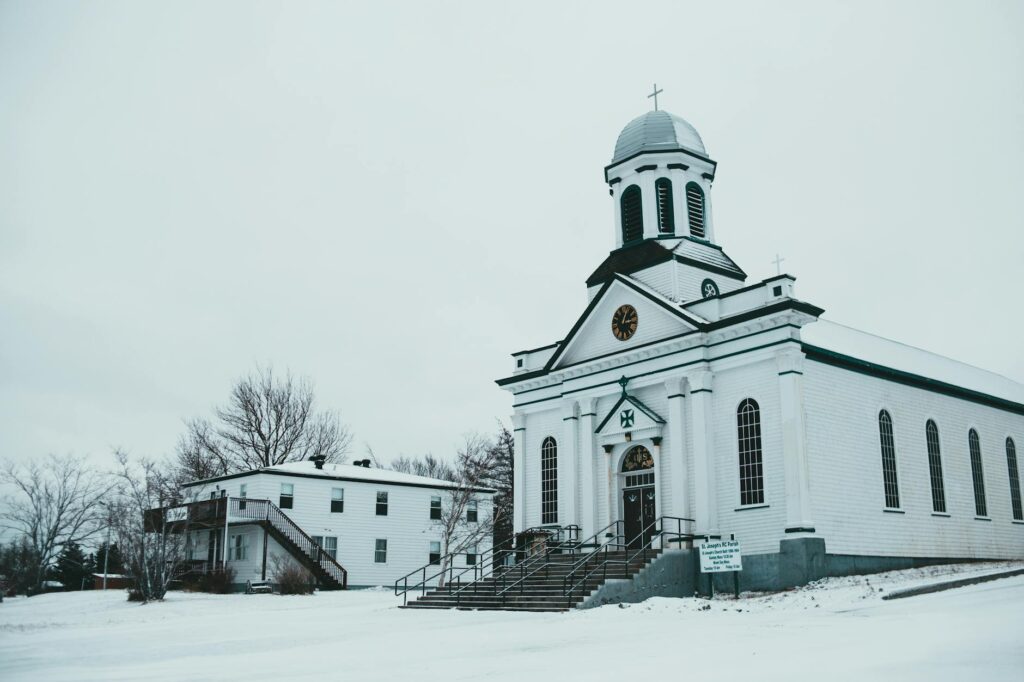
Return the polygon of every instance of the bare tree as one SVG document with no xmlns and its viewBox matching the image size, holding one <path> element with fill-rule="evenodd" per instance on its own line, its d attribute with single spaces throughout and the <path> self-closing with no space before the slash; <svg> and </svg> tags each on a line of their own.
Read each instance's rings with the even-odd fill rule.
<svg viewBox="0 0 1024 682">
<path fill-rule="evenodd" d="M 177 493 L 174 481 L 158 463 L 143 458 L 134 464 L 124 451 L 118 450 L 114 452 L 120 467 L 118 473 L 118 495 L 110 506 L 112 526 L 116 535 L 123 562 L 133 580 L 134 590 L 143 602 L 163 599 L 171 581 L 175 578 L 182 563 L 186 558 L 187 528 L 184 520 L 177 521 L 167 518 L 167 507 L 177 503 Z M 163 510 L 156 514 L 146 514 L 151 510 Z"/>
<path fill-rule="evenodd" d="M 401 456 L 391 461 L 390 468 L 395 471 L 444 480 L 449 481 L 456 481 L 459 477 L 459 473 L 453 465 L 430 454 L 420 457 Z"/>
<path fill-rule="evenodd" d="M 469 435 L 457 454 L 455 487 L 451 489 L 447 499 L 447 505 L 442 504 L 440 518 L 434 521 L 441 534 L 442 550 L 441 576 L 438 587 L 443 586 L 446 572 L 450 564 L 451 556 L 465 553 L 469 548 L 474 548 L 484 539 L 492 535 L 496 521 L 500 521 L 502 512 L 495 508 L 478 509 L 475 522 L 467 513 L 479 503 L 478 492 L 492 476 L 496 465 L 498 453 L 489 440 L 479 435 Z"/>
<path fill-rule="evenodd" d="M 249 470 L 322 456 L 329 462 L 343 462 L 351 446 L 352 436 L 336 412 L 316 411 L 313 384 L 306 378 L 295 379 L 289 372 L 282 377 L 269 368 L 258 368 L 254 372 L 238 381 L 232 388 L 227 404 L 215 410 L 215 420 L 195 419 L 186 423 L 186 434 L 180 439 L 177 449 L 178 477 L 184 481 Z"/>
<path fill-rule="evenodd" d="M 99 531 L 105 513 L 100 503 L 113 487 L 109 477 L 96 470 L 82 457 L 51 455 L 41 461 L 33 461 L 26 464 L 6 463 L 0 469 L 0 481 L 14 488 L 14 494 L 6 497 L 0 510 L 0 526 L 22 534 L 27 540 L 37 561 L 32 580 L 36 587 L 41 586 L 47 570 L 65 545 L 84 542 Z"/>
</svg>

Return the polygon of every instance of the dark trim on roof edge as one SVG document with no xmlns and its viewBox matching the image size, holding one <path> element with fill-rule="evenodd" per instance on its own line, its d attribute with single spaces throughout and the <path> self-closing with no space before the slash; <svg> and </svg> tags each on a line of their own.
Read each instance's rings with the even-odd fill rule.
<svg viewBox="0 0 1024 682">
<path fill-rule="evenodd" d="M 891 368 L 808 344 L 802 342 L 801 347 L 807 358 L 844 369 L 925 390 L 1012 412 L 1016 414 L 1024 415 L 1024 405 L 1005 399 L 908 372 Z"/>
<path fill-rule="evenodd" d="M 649 150 L 645 150 L 638 152 L 605 166 L 604 170 L 605 180 L 607 181 L 608 175 L 608 171 L 612 168 L 616 167 L 642 155 L 647 154 L 682 153 L 710 164 L 716 169 L 718 163 L 708 157 L 694 151 L 682 147 L 678 147 L 673 149 Z"/>
<path fill-rule="evenodd" d="M 673 259 L 677 262 L 710 272 L 718 274 L 740 281 L 745 281 L 747 276 L 745 272 L 740 269 L 738 265 L 732 264 L 736 267 L 736 271 L 731 271 L 724 268 L 699 261 L 677 254 L 673 254 Z"/>
<path fill-rule="evenodd" d="M 268 475 L 342 481 L 381 485 L 390 485 L 404 487 L 413 487 L 446 490 L 454 490 L 459 488 L 455 485 L 433 485 L 421 483 L 384 481 L 367 480 L 343 476 L 333 476 L 309 474 L 298 472 L 288 472 L 261 469 L 251 471 L 234 473 L 206 479 L 202 479 L 185 484 L 184 488 L 207 484 L 249 476 L 264 474 Z M 485 493 L 496 493 L 496 491 L 482 488 L 474 488 L 472 492 Z"/>
<path fill-rule="evenodd" d="M 518 351 L 511 353 L 512 357 L 519 355 L 537 352 L 558 346 L 562 342 L 560 341 L 543 346 L 531 349 Z"/>
</svg>

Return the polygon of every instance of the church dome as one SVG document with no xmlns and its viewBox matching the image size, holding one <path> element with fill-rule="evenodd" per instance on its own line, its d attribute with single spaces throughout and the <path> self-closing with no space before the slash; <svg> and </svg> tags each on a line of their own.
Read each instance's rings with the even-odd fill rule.
<svg viewBox="0 0 1024 682">
<path fill-rule="evenodd" d="M 612 161 L 612 165 L 641 152 L 684 149 L 705 156 L 707 152 L 701 139 L 695 128 L 685 120 L 666 111 L 660 110 L 652 110 L 633 120 L 624 127 L 617 140 Z"/>
</svg>

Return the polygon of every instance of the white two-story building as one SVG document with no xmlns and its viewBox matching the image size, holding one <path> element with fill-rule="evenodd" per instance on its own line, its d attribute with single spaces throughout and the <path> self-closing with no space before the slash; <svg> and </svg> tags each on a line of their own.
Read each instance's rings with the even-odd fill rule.
<svg viewBox="0 0 1024 682">
<path fill-rule="evenodd" d="M 394 584 L 397 579 L 428 564 L 440 564 L 443 550 L 442 511 L 450 504 L 455 485 L 447 481 L 370 467 L 368 459 L 356 464 L 321 464 L 311 461 L 295 462 L 198 481 L 183 488 L 188 504 L 166 510 L 167 518 L 187 523 L 189 560 L 202 569 L 231 568 L 237 588 L 258 581 L 274 582 L 274 569 L 284 561 L 294 561 L 309 569 L 322 588 L 364 587 Z M 492 490 L 476 489 L 459 524 L 463 532 L 471 532 L 477 524 L 486 524 L 492 512 Z M 454 568 L 471 567 L 490 546 L 490 533 L 482 533 L 479 543 L 451 558 Z"/>
</svg>

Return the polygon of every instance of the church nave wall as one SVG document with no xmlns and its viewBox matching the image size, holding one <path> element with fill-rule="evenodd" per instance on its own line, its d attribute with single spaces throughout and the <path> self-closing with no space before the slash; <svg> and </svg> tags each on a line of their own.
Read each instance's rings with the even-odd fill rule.
<svg viewBox="0 0 1024 682">
<path fill-rule="evenodd" d="M 830 554 L 934 557 L 1021 558 L 1024 554 L 1024 523 L 1012 519 L 1005 440 L 1012 435 L 1019 453 L 1024 439 L 1024 416 L 953 397 L 809 361 L 805 365 L 805 406 L 814 519 L 818 534 L 825 538 Z M 893 424 L 900 504 L 898 511 L 886 511 L 879 435 L 878 416 L 882 408 L 890 413 Z M 934 514 L 925 426 L 930 418 L 938 426 L 946 506 L 945 515 Z M 980 439 L 988 520 L 977 519 L 967 432 L 976 428 Z"/>
</svg>

